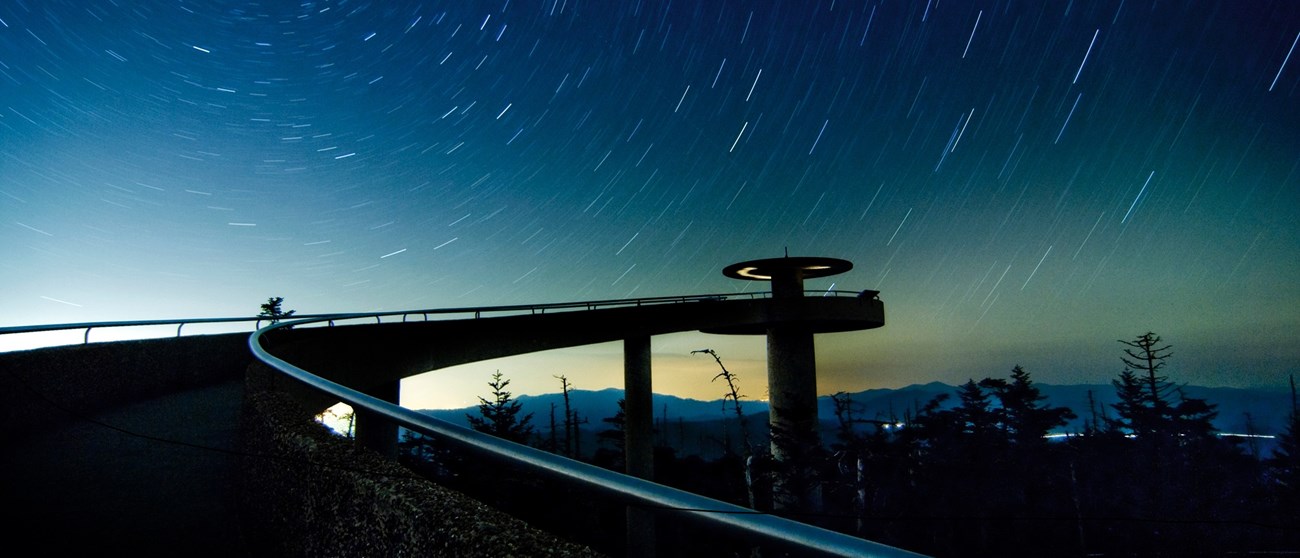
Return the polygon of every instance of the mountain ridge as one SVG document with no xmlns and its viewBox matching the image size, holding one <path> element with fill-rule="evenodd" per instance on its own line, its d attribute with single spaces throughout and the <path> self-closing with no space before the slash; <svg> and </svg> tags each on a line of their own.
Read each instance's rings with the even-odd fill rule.
<svg viewBox="0 0 1300 558">
<path fill-rule="evenodd" d="M 1289 390 L 1278 388 L 1252 388 L 1210 387 L 1186 385 L 1180 387 L 1187 397 L 1206 399 L 1209 403 L 1218 405 L 1219 414 L 1213 422 L 1221 432 L 1275 435 L 1283 431 L 1290 408 Z M 895 388 L 874 388 L 847 394 L 854 404 L 856 418 L 897 422 L 908 414 L 913 414 L 938 394 L 950 394 L 941 407 L 955 406 L 957 386 L 938 381 Z M 1068 407 L 1078 416 L 1059 431 L 1065 433 L 1081 431 L 1092 413 L 1088 404 L 1088 392 L 1092 393 L 1097 417 L 1114 416 L 1115 390 L 1111 384 L 1035 384 L 1047 398 L 1044 404 Z M 680 421 L 695 422 L 734 419 L 735 415 L 731 402 L 718 399 L 708 401 L 655 393 L 653 397 L 655 423 Z M 598 390 L 569 390 L 570 406 L 588 421 L 583 428 L 605 429 L 601 419 L 614 416 L 624 392 L 619 387 Z M 563 421 L 563 394 L 518 395 L 514 399 L 522 405 L 522 413 L 533 413 L 533 424 L 539 428 L 548 427 L 552 403 L 557 411 L 557 421 Z M 466 414 L 478 415 L 477 405 L 455 409 L 419 410 L 424 413 L 458 424 L 467 425 Z M 741 398 L 740 405 L 746 416 L 766 415 L 769 406 L 766 401 Z M 823 423 L 836 421 L 831 395 L 818 397 L 819 417 Z"/>
</svg>

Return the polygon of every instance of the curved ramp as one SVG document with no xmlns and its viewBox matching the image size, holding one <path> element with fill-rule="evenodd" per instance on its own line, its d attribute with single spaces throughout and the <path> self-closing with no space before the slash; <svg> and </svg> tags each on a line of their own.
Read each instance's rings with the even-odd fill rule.
<svg viewBox="0 0 1300 558">
<path fill-rule="evenodd" d="M 258 330 L 248 341 L 258 359 L 280 372 L 310 408 L 322 408 L 342 400 L 358 413 L 357 440 L 384 453 L 394 454 L 398 426 L 435 439 L 453 450 L 471 453 L 478 459 L 507 463 L 555 482 L 592 489 L 628 506 L 628 548 L 650 553 L 654 530 L 644 531 L 644 509 L 671 510 L 699 526 L 722 529 L 742 537 L 755 538 L 802 555 L 855 556 L 917 556 L 909 552 L 704 497 L 576 461 L 445 422 L 397 405 L 399 379 L 456 364 L 552 349 L 618 340 L 641 347 L 639 356 L 625 355 L 625 363 L 649 357 L 648 340 L 651 335 L 695 330 L 747 334 L 780 330 L 810 335 L 817 332 L 869 329 L 883 325 L 883 304 L 873 296 L 798 298 L 727 300 L 723 297 L 692 298 L 674 303 L 553 312 L 529 308 L 529 314 L 469 319 L 319 328 L 301 328 L 319 320 L 300 320 Z M 631 391 L 631 376 L 648 377 L 648 367 L 635 372 L 625 371 Z M 375 434 L 364 436 L 366 423 L 376 424 Z M 627 445 L 633 446 L 630 426 Z"/>
<path fill-rule="evenodd" d="M 720 297 L 689 298 L 679 302 L 578 310 L 536 311 L 518 315 L 428 321 L 285 329 L 272 332 L 265 346 L 268 351 L 313 374 L 363 392 L 414 375 L 461 364 L 541 351 L 671 333 L 695 331 L 725 334 L 762 334 L 773 324 L 804 328 L 813 333 L 861 330 L 882 327 L 884 320 L 883 304 L 878 300 L 855 296 L 830 296 L 793 299 L 747 298 L 729 301 Z M 338 401 L 307 389 L 298 393 L 308 408 L 323 409 Z"/>
</svg>

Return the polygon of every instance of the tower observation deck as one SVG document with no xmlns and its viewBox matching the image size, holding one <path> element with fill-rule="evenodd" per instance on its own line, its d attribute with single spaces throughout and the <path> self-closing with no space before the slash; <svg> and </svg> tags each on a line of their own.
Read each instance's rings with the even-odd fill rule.
<svg viewBox="0 0 1300 558">
<path fill-rule="evenodd" d="M 824 297 L 804 297 L 804 280 L 835 275 L 852 270 L 852 263 L 846 260 L 826 257 L 787 257 L 753 260 L 728 265 L 723 271 L 724 275 L 734 279 L 771 282 L 772 296 L 764 310 L 767 314 L 746 324 L 704 331 L 728 334 L 765 334 L 767 338 L 767 364 L 772 454 L 785 473 L 776 479 L 775 505 L 784 509 L 815 512 L 820 509 L 820 494 L 815 479 L 809 478 L 814 472 L 803 466 L 805 456 L 819 446 L 814 334 L 871 329 L 884 326 L 883 306 L 877 297 L 878 291 L 862 291 L 857 298 L 860 304 L 845 304 L 842 298 L 831 304 L 820 303 Z"/>
<path fill-rule="evenodd" d="M 297 320 L 249 342 L 259 348 L 264 340 L 273 352 L 263 360 L 286 375 L 278 384 L 308 409 L 322 411 L 341 399 L 357 409 L 356 440 L 382 454 L 397 455 L 398 424 L 386 410 L 365 408 L 378 402 L 398 405 L 401 379 L 467 363 L 568 347 L 620 341 L 624 346 L 625 460 L 627 475 L 653 481 L 652 336 L 697 330 L 704 333 L 766 336 L 772 456 L 779 472 L 773 478 L 773 506 L 791 512 L 820 509 L 820 491 L 812 469 L 803 458 L 819 447 L 814 334 L 867 330 L 884 326 L 884 308 L 875 291 L 825 291 L 805 297 L 803 281 L 851 271 L 852 263 L 831 257 L 787 257 L 740 262 L 722 269 L 725 276 L 739 280 L 771 282 L 771 293 L 697 295 L 496 308 L 447 309 L 441 313 L 465 315 L 456 319 L 389 322 L 335 327 L 304 327 L 310 320 Z M 652 555 L 650 510 L 629 510 L 629 546 Z M 320 383 L 348 387 L 348 393 Z M 371 399 L 363 402 L 350 393 L 363 394 Z"/>
</svg>

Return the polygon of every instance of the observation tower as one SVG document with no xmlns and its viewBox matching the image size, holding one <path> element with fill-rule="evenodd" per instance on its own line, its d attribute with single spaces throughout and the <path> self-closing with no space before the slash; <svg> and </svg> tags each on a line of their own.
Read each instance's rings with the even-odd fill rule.
<svg viewBox="0 0 1300 558">
<path fill-rule="evenodd" d="M 764 315 L 745 325 L 703 331 L 711 333 L 736 334 L 765 334 L 767 339 L 767 370 L 769 390 L 769 421 L 772 434 L 771 451 L 778 464 L 787 465 L 787 478 L 778 478 L 778 483 L 786 486 L 777 492 L 775 505 L 787 509 L 815 509 L 820 507 L 815 480 L 799 478 L 813 473 L 802 466 L 805 456 L 819 445 L 814 334 L 821 333 L 873 329 L 884 325 L 883 305 L 877 297 L 878 291 L 867 290 L 859 293 L 855 302 L 840 296 L 805 297 L 804 280 L 830 276 L 850 271 L 854 265 L 847 260 L 825 257 L 787 257 L 744 261 L 724 267 L 723 274 L 733 279 L 771 282 L 771 299 Z"/>
<path fill-rule="evenodd" d="M 400 403 L 401 379 L 466 363 L 568 347 L 618 341 L 624 345 L 625 461 L 627 474 L 653 481 L 653 420 L 651 339 L 657 335 L 691 331 L 721 334 L 766 335 L 767 355 L 773 454 L 779 469 L 794 471 L 776 475 L 774 505 L 787 510 L 817 507 L 815 478 L 808 475 L 806 484 L 799 482 L 805 456 L 818 446 L 817 393 L 814 334 L 866 330 L 884 326 L 884 308 L 875 291 L 818 291 L 815 296 L 804 296 L 804 280 L 831 276 L 853 269 L 849 261 L 822 257 L 787 257 L 747 261 L 724 267 L 723 275 L 742 280 L 771 282 L 771 296 L 699 295 L 508 307 L 446 310 L 457 318 L 391 321 L 341 327 L 297 327 L 275 331 L 275 355 L 317 378 L 345 386 L 364 396 L 392 404 Z M 317 387 L 312 378 L 293 379 L 287 376 L 275 382 L 299 399 L 304 408 L 318 412 L 342 400 L 357 409 L 356 440 L 382 454 L 396 456 L 399 426 L 396 417 L 366 406 L 372 403 Z M 813 487 L 806 491 L 794 490 L 801 485 Z"/>
</svg>

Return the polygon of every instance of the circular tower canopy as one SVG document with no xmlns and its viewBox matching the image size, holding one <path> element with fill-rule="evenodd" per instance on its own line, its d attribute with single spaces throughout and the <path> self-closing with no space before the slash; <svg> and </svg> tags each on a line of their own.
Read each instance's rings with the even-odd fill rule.
<svg viewBox="0 0 1300 558">
<path fill-rule="evenodd" d="M 732 278 L 746 280 L 771 280 L 775 277 L 787 277 L 797 272 L 800 278 L 816 278 L 839 274 L 851 270 L 853 266 L 851 262 L 846 260 L 826 257 L 784 257 L 766 259 L 752 260 L 729 265 L 723 269 L 723 275 Z"/>
<path fill-rule="evenodd" d="M 795 297 L 802 296 L 804 279 L 822 277 L 839 274 L 852 269 L 852 263 L 846 260 L 824 257 L 790 257 L 786 257 L 745 261 L 727 266 L 723 270 L 724 275 L 731 278 L 746 280 L 771 281 L 773 296 L 782 297 Z"/>
</svg>

